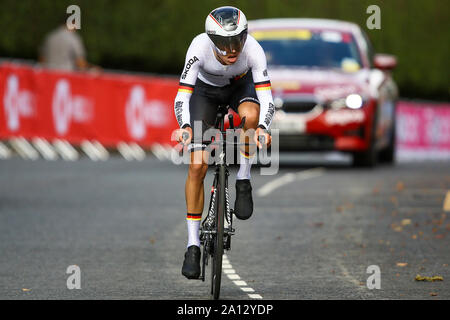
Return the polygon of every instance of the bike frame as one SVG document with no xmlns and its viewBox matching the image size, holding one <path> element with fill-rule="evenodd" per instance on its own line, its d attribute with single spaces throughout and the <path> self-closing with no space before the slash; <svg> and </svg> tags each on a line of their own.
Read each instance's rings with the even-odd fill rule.
<svg viewBox="0 0 450 320">
<path fill-rule="evenodd" d="M 224 249 L 231 250 L 231 237 L 235 231 L 232 226 L 232 210 L 229 203 L 228 182 L 229 173 L 226 161 L 226 132 L 224 129 L 224 117 L 227 112 L 227 108 L 219 107 L 215 125 L 220 131 L 220 138 L 219 142 L 215 142 L 219 147 L 219 155 L 215 172 L 208 213 L 202 224 L 200 239 L 203 246 L 203 252 L 201 280 L 205 282 L 205 271 L 210 256 L 212 260 L 211 267 L 211 294 L 213 299 L 218 299 L 220 295 L 220 290 L 222 270 L 222 259 Z M 232 115 L 229 115 L 230 124 L 230 128 L 234 130 L 232 118 Z M 245 118 L 243 118 L 241 125 L 245 122 Z M 227 221 L 227 227 L 223 226 Z"/>
</svg>

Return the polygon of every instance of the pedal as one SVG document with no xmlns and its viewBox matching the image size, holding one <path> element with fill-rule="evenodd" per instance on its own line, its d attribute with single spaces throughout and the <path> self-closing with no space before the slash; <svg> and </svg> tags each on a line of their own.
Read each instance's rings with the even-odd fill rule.
<svg viewBox="0 0 450 320">
<path fill-rule="evenodd" d="M 224 249 L 228 251 L 231 249 L 231 235 L 229 234 L 225 236 L 224 245 Z"/>
<path fill-rule="evenodd" d="M 202 281 L 206 280 L 202 277 L 200 277 L 196 279 L 187 279 L 190 280 L 198 281 Z"/>
<path fill-rule="evenodd" d="M 235 234 L 235 229 L 231 228 L 225 228 L 224 231 L 224 237 L 226 236 L 230 236 Z"/>
<path fill-rule="evenodd" d="M 202 274 L 199 278 L 195 279 L 187 279 L 189 280 L 204 281 L 205 281 L 205 276 L 203 275 Z"/>
</svg>

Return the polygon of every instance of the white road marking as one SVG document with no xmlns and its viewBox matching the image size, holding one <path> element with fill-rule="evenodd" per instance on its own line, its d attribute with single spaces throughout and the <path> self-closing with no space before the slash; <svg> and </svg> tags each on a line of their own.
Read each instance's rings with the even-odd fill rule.
<svg viewBox="0 0 450 320">
<path fill-rule="evenodd" d="M 100 159 L 98 151 L 89 140 L 83 140 L 80 146 L 84 153 L 93 161 L 101 160 Z"/>
<path fill-rule="evenodd" d="M 48 160 L 52 161 L 57 159 L 58 155 L 49 142 L 44 139 L 36 137 L 37 138 L 33 138 L 32 142 L 34 147 L 35 147 L 46 160 Z"/>
<path fill-rule="evenodd" d="M 171 153 L 162 145 L 158 143 L 154 143 L 153 145 L 152 143 L 151 150 L 152 152 L 160 161 L 169 160 L 171 159 Z"/>
<path fill-rule="evenodd" d="M 144 160 L 146 156 L 146 153 L 137 143 L 133 142 L 129 144 L 129 146 L 132 152 L 133 157 L 137 160 L 140 161 Z M 170 160 L 170 152 L 168 156 Z"/>
<path fill-rule="evenodd" d="M 72 161 L 78 160 L 79 156 L 79 155 L 75 148 L 72 147 L 67 141 L 58 139 L 53 140 L 53 146 L 58 154 L 65 160 Z"/>
<path fill-rule="evenodd" d="M 241 280 L 235 280 L 237 281 L 232 281 L 236 284 L 234 285 L 241 286 L 247 286 L 247 283 L 245 281 Z"/>
<path fill-rule="evenodd" d="M 248 286 L 248 285 L 245 281 L 241 280 L 240 276 L 236 273 L 236 270 L 232 268 L 231 264 L 228 259 L 227 255 L 223 255 L 222 262 L 222 267 L 224 272 L 230 280 L 244 292 L 252 299 L 262 299 L 262 295 L 255 293 L 254 289 Z"/>
<path fill-rule="evenodd" d="M 4 143 L 0 141 L 0 158 L 2 159 L 6 159 L 11 157 L 12 156 L 12 152 L 11 151 Z"/>
<path fill-rule="evenodd" d="M 119 142 L 116 147 L 116 148 L 121 155 L 128 161 L 132 161 L 134 158 L 133 153 L 131 149 L 126 142 Z"/>
<path fill-rule="evenodd" d="M 224 269 L 224 273 L 227 274 L 232 274 L 236 273 L 234 269 L 230 268 L 228 269 Z"/>
<path fill-rule="evenodd" d="M 39 154 L 31 145 L 31 144 L 22 137 L 14 137 L 16 138 L 12 138 L 9 142 L 11 146 L 22 158 L 27 159 L 36 160 L 39 158 Z"/>
<path fill-rule="evenodd" d="M 259 197 L 263 197 L 269 194 L 273 191 L 278 188 L 294 181 L 304 180 L 320 176 L 324 174 L 325 169 L 321 167 L 310 169 L 302 171 L 295 173 L 288 173 L 276 179 L 269 182 L 260 188 L 256 193 Z"/>
<path fill-rule="evenodd" d="M 99 141 L 95 140 L 92 141 L 93 146 L 97 149 L 98 153 L 100 159 L 104 161 L 108 159 L 109 157 L 109 153 L 106 149 Z"/>
</svg>

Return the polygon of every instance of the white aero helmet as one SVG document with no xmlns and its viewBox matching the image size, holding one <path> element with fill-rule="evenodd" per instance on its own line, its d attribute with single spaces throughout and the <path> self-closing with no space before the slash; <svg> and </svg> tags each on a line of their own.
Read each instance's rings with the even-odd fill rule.
<svg viewBox="0 0 450 320">
<path fill-rule="evenodd" d="M 205 27 L 206 33 L 214 44 L 219 53 L 224 55 L 228 52 L 229 53 L 234 51 L 241 52 L 247 37 L 247 32 L 248 26 L 246 17 L 242 11 L 234 7 L 228 6 L 224 6 L 213 10 L 206 18 Z"/>
</svg>

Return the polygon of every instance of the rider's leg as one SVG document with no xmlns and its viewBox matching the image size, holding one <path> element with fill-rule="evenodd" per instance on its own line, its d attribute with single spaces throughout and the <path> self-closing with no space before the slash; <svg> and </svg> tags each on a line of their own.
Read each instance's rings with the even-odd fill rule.
<svg viewBox="0 0 450 320">
<path fill-rule="evenodd" d="M 192 245 L 200 246 L 199 237 L 199 230 L 204 204 L 204 179 L 208 169 L 207 158 L 209 154 L 207 151 L 198 150 L 191 152 L 191 161 L 189 168 L 185 186 L 185 193 L 187 212 L 188 240 L 188 247 Z"/>
<path fill-rule="evenodd" d="M 201 216 L 204 205 L 204 186 L 203 182 L 208 168 L 207 162 L 204 158 L 209 155 L 209 151 L 203 151 L 200 149 L 191 149 L 191 160 L 186 181 L 185 188 L 187 215 L 188 241 L 188 248 L 185 254 L 182 270 L 182 274 L 190 279 L 197 279 L 200 275 L 200 251 L 199 230 L 201 222 Z M 217 106 L 219 103 L 214 99 L 217 88 L 203 84 L 198 80 L 189 104 L 191 126 L 194 134 L 193 141 L 193 147 L 203 144 L 203 122 L 213 125 L 217 114 Z M 200 136 L 196 136 L 198 131 L 202 133 Z"/>
<path fill-rule="evenodd" d="M 200 150 L 191 152 L 191 162 L 189 166 L 188 175 L 186 180 L 185 189 L 187 212 L 188 243 L 182 268 L 182 274 L 189 279 L 197 279 L 200 275 L 200 250 L 199 231 L 204 202 L 204 186 L 203 182 L 208 168 L 207 159 L 208 153 L 205 151 Z"/>
<path fill-rule="evenodd" d="M 240 137 L 240 142 L 247 145 L 241 145 L 240 150 L 240 168 L 237 175 L 237 180 L 250 179 L 250 172 L 251 166 L 253 162 L 256 149 L 256 146 L 250 146 L 249 144 L 253 143 L 253 139 L 254 131 L 257 127 L 259 120 L 259 105 L 253 102 L 246 101 L 240 104 L 238 108 L 238 112 L 241 119 L 245 116 L 244 130 Z M 250 129 L 254 129 L 252 130 L 246 131 Z"/>
<path fill-rule="evenodd" d="M 253 212 L 253 203 L 251 191 L 252 191 L 250 180 L 250 172 L 255 156 L 256 147 L 251 145 L 253 142 L 254 131 L 257 127 L 259 120 L 259 105 L 256 103 L 247 101 L 240 104 L 238 108 L 238 112 L 241 118 L 245 117 L 244 130 L 240 137 L 240 142 L 245 144 L 240 147 L 240 168 L 237 175 L 236 182 L 236 198 L 234 210 L 236 217 L 242 220 L 249 219 Z"/>
</svg>

